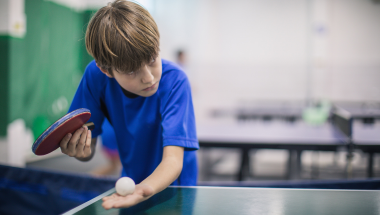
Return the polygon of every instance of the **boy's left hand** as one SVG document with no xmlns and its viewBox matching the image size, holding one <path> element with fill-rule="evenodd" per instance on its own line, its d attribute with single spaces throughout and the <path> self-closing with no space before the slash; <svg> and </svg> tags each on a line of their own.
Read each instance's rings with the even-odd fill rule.
<svg viewBox="0 0 380 215">
<path fill-rule="evenodd" d="M 102 206 L 106 209 L 117 208 L 127 208 L 135 205 L 153 196 L 153 188 L 147 185 L 143 184 L 137 184 L 135 188 L 135 189 L 134 193 L 126 196 L 122 196 L 115 193 L 110 196 L 105 197 L 101 200 L 103 200 Z"/>
</svg>

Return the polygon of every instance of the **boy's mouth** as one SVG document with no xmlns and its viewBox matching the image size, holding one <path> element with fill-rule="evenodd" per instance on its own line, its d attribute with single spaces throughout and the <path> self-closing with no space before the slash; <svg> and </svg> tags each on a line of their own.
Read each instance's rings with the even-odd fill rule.
<svg viewBox="0 0 380 215">
<path fill-rule="evenodd" d="M 147 88 L 143 89 L 143 91 L 149 91 L 155 88 L 155 87 L 157 83 L 157 82 L 151 86 Z"/>
</svg>

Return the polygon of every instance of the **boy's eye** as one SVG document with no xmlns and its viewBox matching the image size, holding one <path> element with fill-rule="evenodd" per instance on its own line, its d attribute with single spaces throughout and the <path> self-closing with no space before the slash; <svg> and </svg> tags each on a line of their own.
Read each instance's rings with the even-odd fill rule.
<svg viewBox="0 0 380 215">
<path fill-rule="evenodd" d="M 151 64 L 155 62 L 155 59 L 153 57 L 150 63 L 151 63 Z"/>
<path fill-rule="evenodd" d="M 128 75 L 132 75 L 136 72 L 132 71 L 127 73 Z"/>
</svg>

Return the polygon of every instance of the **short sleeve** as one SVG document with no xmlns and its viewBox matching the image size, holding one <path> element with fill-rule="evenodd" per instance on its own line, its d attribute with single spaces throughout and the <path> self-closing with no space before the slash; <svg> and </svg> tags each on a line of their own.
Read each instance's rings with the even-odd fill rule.
<svg viewBox="0 0 380 215">
<path fill-rule="evenodd" d="M 101 89 L 103 84 L 105 83 L 98 79 L 101 74 L 97 74 L 95 70 L 97 69 L 96 64 L 92 61 L 87 67 L 81 81 L 75 94 L 73 100 L 69 109 L 69 112 L 81 108 L 85 108 L 89 109 L 91 113 L 91 117 L 88 122 L 92 122 L 95 124 L 95 128 L 92 132 L 92 137 L 96 137 L 102 132 L 101 129 L 104 118 L 104 115 L 102 111 L 101 96 Z"/>
<path fill-rule="evenodd" d="M 186 151 L 187 150 L 197 150 L 199 146 L 196 134 L 196 129 L 194 111 L 192 100 L 191 91 L 190 85 L 187 77 L 183 77 L 181 80 L 177 80 L 170 91 L 166 101 L 163 105 L 162 117 L 163 139 L 163 146 L 167 146 L 171 145 L 184 147 Z"/>
</svg>

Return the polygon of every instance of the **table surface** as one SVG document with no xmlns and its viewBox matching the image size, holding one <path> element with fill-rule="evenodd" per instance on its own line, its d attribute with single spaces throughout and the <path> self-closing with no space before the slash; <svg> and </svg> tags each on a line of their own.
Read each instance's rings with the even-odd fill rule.
<svg viewBox="0 0 380 215">
<path fill-rule="evenodd" d="M 89 214 L 95 215 L 100 214 L 142 214 L 146 215 L 151 214 L 216 214 L 220 215 L 225 214 L 276 214 L 291 215 L 306 214 L 310 215 L 317 214 L 364 214 L 368 215 L 375 214 L 380 214 L 380 191 L 372 190 L 368 191 L 362 190 L 346 190 L 302 189 L 251 188 L 215 187 L 196 187 L 170 187 L 146 201 L 127 209 L 114 209 L 106 210 L 102 208 L 102 197 L 114 193 L 114 188 L 101 195 L 65 213 L 70 214 L 84 215 Z"/>
</svg>

